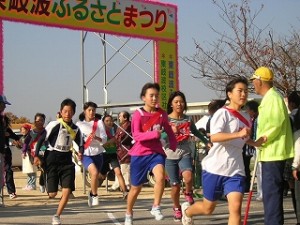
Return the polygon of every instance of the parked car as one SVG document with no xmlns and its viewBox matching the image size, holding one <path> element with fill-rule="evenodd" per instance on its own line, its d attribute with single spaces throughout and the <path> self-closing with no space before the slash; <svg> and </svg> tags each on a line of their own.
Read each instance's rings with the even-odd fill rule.
<svg viewBox="0 0 300 225">
<path fill-rule="evenodd" d="M 21 149 L 17 147 L 13 144 L 13 140 L 9 140 L 9 146 L 12 152 L 12 167 L 22 167 L 22 162 Z M 19 130 L 14 130 L 16 129 L 13 130 L 20 138 L 22 135 Z"/>
</svg>

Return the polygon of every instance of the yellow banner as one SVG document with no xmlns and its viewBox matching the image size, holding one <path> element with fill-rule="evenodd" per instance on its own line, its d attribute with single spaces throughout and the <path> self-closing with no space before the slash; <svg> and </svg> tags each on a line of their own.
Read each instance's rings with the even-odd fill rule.
<svg viewBox="0 0 300 225">
<path fill-rule="evenodd" d="M 170 95 L 170 93 L 174 91 L 179 89 L 178 72 L 177 48 L 177 43 L 166 42 L 162 41 L 157 41 L 155 44 L 155 58 L 156 62 L 155 67 L 156 72 L 155 81 L 160 84 L 160 106 L 165 109 L 167 108 L 168 99 Z"/>
<path fill-rule="evenodd" d="M 157 40 L 176 41 L 177 37 L 176 23 L 177 17 L 177 6 L 158 2 L 126 0 L 80 0 L 45 0 L 41 1 L 33 0 L 0 0 L 0 19 L 16 21 L 42 25 L 82 30 L 99 32 Z"/>
</svg>

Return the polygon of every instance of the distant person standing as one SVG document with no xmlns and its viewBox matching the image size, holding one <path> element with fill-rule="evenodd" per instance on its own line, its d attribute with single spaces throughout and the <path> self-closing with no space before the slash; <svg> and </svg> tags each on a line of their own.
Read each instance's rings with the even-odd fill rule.
<svg viewBox="0 0 300 225">
<path fill-rule="evenodd" d="M 4 165 L 2 165 L 2 169 L 4 166 L 5 180 L 7 190 L 10 199 L 13 199 L 17 197 L 12 168 L 12 153 L 10 148 L 9 147 L 9 140 L 10 138 L 14 140 L 15 144 L 19 146 L 19 137 L 14 133 L 10 127 L 10 119 L 6 116 L 4 115 L 4 111 L 6 107 L 6 105 L 11 105 L 7 100 L 5 96 L 4 95 L 0 95 L 0 105 L 1 133 L 1 145 L 2 149 L 0 149 L 0 153 L 2 154 L 3 159 L 1 159 L 1 163 L 4 162 Z M 1 176 L 1 178 L 3 174 L 3 170 Z M 3 137 L 4 135 L 4 139 L 2 139 Z"/>
<path fill-rule="evenodd" d="M 128 191 L 130 188 L 130 161 L 131 157 L 128 153 L 132 146 L 132 140 L 130 115 L 127 111 L 123 111 L 119 113 L 118 117 L 120 126 L 117 128 L 115 136 L 116 140 L 117 148 L 117 154 L 119 162 L 121 167 L 121 171 L 124 178 L 125 184 Z M 118 179 L 115 179 L 115 181 L 111 188 L 112 190 L 116 190 L 120 187 Z"/>
<path fill-rule="evenodd" d="M 293 158 L 294 154 L 293 137 L 291 125 L 286 105 L 283 99 L 273 86 L 273 82 L 274 76 L 272 71 L 266 67 L 259 67 L 249 79 L 252 80 L 255 90 L 255 92 L 263 97 L 259 108 L 259 114 L 257 122 L 257 137 L 264 136 L 266 137 L 266 142 L 258 149 L 260 150 L 259 159 L 262 163 L 262 179 L 263 201 L 265 214 L 264 215 L 265 225 L 280 225 L 284 224 L 283 200 L 284 180 L 283 175 L 286 162 L 287 159 Z"/>
<path fill-rule="evenodd" d="M 9 139 L 13 139 L 15 145 L 20 146 L 19 143 L 19 137 L 12 131 L 11 126 L 10 128 L 11 123 L 10 119 L 5 115 L 3 115 L 6 105 L 10 105 L 5 96 L 1 95 L 0 98 L 0 111 L 2 118 L 1 118 L 4 125 L 5 138 L 4 155 L 4 161 L 5 181 L 8 193 L 11 200 L 17 197 L 12 168 L 12 154 L 11 150 L 9 146 Z"/>
</svg>

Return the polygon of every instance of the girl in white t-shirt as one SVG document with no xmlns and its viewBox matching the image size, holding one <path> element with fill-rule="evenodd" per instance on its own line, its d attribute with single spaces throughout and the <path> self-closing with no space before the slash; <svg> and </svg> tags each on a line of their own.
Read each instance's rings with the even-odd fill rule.
<svg viewBox="0 0 300 225">
<path fill-rule="evenodd" d="M 196 215 L 211 214 L 214 210 L 218 201 L 224 193 L 227 198 L 229 207 L 229 217 L 228 224 L 235 225 L 240 225 L 241 221 L 241 211 L 245 182 L 245 174 L 242 153 L 242 148 L 246 142 L 251 145 L 260 146 L 263 142 L 265 138 L 261 138 L 256 142 L 249 139 L 251 132 L 251 123 L 248 114 L 241 111 L 242 106 L 246 103 L 248 95 L 248 83 L 245 78 L 239 77 L 230 81 L 226 87 L 226 97 L 229 102 L 228 106 L 220 108 L 212 117 L 210 127 L 212 147 L 209 151 L 207 156 L 202 160 L 202 169 L 203 167 L 202 178 L 203 192 L 204 198 L 202 202 L 197 202 L 190 206 L 187 202 L 182 204 L 182 214 L 183 212 L 182 223 L 185 225 L 194 225 L 192 217 Z"/>
<path fill-rule="evenodd" d="M 83 135 L 85 143 L 84 147 L 84 151 L 82 163 L 85 168 L 89 173 L 91 177 L 91 190 L 88 196 L 88 206 L 90 207 L 99 205 L 99 201 L 97 192 L 98 188 L 99 178 L 99 174 L 103 164 L 103 155 L 104 149 L 102 145 L 107 141 L 107 137 L 103 123 L 101 119 L 98 120 L 96 117 L 96 111 L 97 105 L 93 102 L 85 102 L 83 109 L 83 113 L 79 117 L 80 121 L 76 123 Z"/>
</svg>

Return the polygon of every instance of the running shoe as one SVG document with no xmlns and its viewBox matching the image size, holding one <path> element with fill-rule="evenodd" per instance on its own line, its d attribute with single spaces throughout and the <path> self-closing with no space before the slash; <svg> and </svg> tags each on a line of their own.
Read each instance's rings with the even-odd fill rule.
<svg viewBox="0 0 300 225">
<path fill-rule="evenodd" d="M 12 194 L 9 194 L 9 198 L 12 199 L 18 198 L 16 197 L 18 196 L 14 193 L 10 193 Z"/>
<path fill-rule="evenodd" d="M 130 215 L 126 214 L 125 216 L 125 220 L 124 225 L 133 225 L 133 219 L 132 215 Z"/>
<path fill-rule="evenodd" d="M 173 208 L 174 213 L 174 217 L 173 217 L 175 222 L 180 222 L 182 218 L 182 212 L 180 207 L 178 208 Z"/>
<path fill-rule="evenodd" d="M 150 212 L 155 218 L 155 220 L 162 220 L 164 217 L 161 212 L 160 206 L 156 206 L 158 207 L 152 207 L 152 208 Z"/>
<path fill-rule="evenodd" d="M 194 223 L 192 217 L 189 217 L 187 216 L 185 210 L 186 212 L 186 209 L 191 205 L 187 202 L 184 202 L 181 207 L 182 211 L 182 220 L 181 220 L 183 225 L 194 225 Z"/>
<path fill-rule="evenodd" d="M 55 214 L 52 218 L 52 225 L 61 225 L 61 223 L 60 216 L 56 215 Z"/>
<path fill-rule="evenodd" d="M 185 199 L 191 206 L 194 202 L 193 195 L 193 193 L 191 192 L 186 192 L 184 193 Z"/>
<path fill-rule="evenodd" d="M 99 204 L 99 200 L 98 196 L 91 196 L 91 194 L 88 194 L 88 205 L 89 207 L 98 206 Z"/>
<path fill-rule="evenodd" d="M 44 193 L 45 191 L 45 186 L 41 185 L 39 187 L 41 193 Z"/>
<path fill-rule="evenodd" d="M 127 190 L 126 192 L 123 192 L 123 200 L 126 200 L 128 195 L 128 194 Z"/>
</svg>

